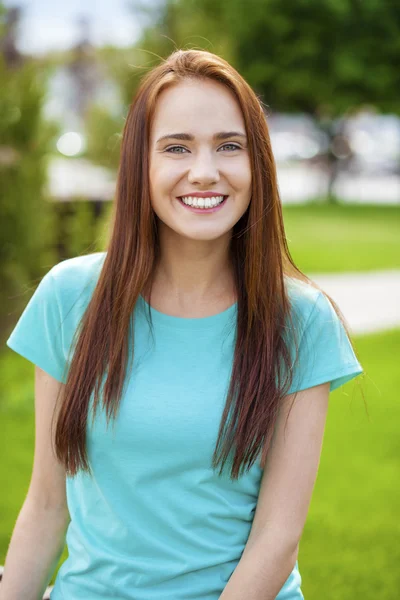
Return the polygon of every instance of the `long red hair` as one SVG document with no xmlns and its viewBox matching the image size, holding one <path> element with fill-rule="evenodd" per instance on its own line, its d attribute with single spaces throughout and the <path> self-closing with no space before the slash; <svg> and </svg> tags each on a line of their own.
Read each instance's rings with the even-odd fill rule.
<svg viewBox="0 0 400 600">
<path fill-rule="evenodd" d="M 157 100 L 161 91 L 188 78 L 209 79 L 226 86 L 235 96 L 242 112 L 246 129 L 252 173 L 252 190 L 251 201 L 246 212 L 233 228 L 230 249 L 238 301 L 237 332 L 231 379 L 212 463 L 214 469 L 220 464 L 220 474 L 232 451 L 231 479 L 237 479 L 243 470 L 251 467 L 261 451 L 261 466 L 265 464 L 281 400 L 291 385 L 293 371 L 286 330 L 292 319 L 284 276 L 294 277 L 321 289 L 296 267 L 290 255 L 286 240 L 274 158 L 262 104 L 252 89 L 234 68 L 222 58 L 205 51 L 179 49 L 145 75 L 129 109 L 123 133 L 116 194 L 106 255 L 94 292 L 75 334 L 75 346 L 57 416 L 55 443 L 57 457 L 64 465 L 68 475 L 73 477 L 80 469 L 91 472 L 86 449 L 86 429 L 91 394 L 94 393 L 93 418 L 101 397 L 108 421 L 117 414 L 129 365 L 133 365 L 133 351 L 128 354 L 129 340 L 133 333 L 132 321 L 134 308 L 140 294 L 150 293 L 159 252 L 158 237 L 155 216 L 150 201 L 149 170 L 149 134 Z M 292 334 L 297 357 L 296 327 L 288 327 Z M 347 329 L 339 309 L 326 293 L 329 299 Z"/>
</svg>

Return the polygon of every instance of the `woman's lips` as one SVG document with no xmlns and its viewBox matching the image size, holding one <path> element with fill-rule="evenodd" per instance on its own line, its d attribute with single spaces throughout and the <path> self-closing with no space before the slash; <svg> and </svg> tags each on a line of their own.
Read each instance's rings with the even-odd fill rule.
<svg viewBox="0 0 400 600">
<path fill-rule="evenodd" d="M 224 200 L 218 205 L 213 207 L 205 208 L 199 208 L 185 204 L 182 200 L 181 197 L 177 197 L 180 202 L 181 205 L 191 211 L 199 214 L 202 213 L 209 214 L 217 211 L 221 209 L 226 203 L 226 201 L 229 196 L 224 196 Z"/>
</svg>

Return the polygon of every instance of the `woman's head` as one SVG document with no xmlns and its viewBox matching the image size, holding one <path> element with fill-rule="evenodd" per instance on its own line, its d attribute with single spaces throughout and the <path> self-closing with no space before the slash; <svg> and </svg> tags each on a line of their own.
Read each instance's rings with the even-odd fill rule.
<svg viewBox="0 0 400 600">
<path fill-rule="evenodd" d="M 248 228 L 253 238 L 268 235 L 262 215 L 269 211 L 272 220 L 279 217 L 280 205 L 276 182 L 276 174 L 267 125 L 261 103 L 252 89 L 234 68 L 223 59 L 209 52 L 193 50 L 178 50 L 145 75 L 130 108 L 123 133 L 114 232 L 124 226 L 117 216 L 131 212 L 134 219 L 144 221 L 144 228 L 152 233 L 147 242 L 156 252 L 160 227 L 189 239 L 207 241 L 230 238 L 234 232 L 238 237 Z M 186 207 L 177 197 L 201 192 L 211 192 L 228 197 L 217 211 L 201 213 Z M 193 139 L 159 139 L 169 134 L 189 134 Z M 224 139 L 214 139 L 214 135 L 231 132 L 242 133 L 245 137 L 231 135 Z"/>
<path fill-rule="evenodd" d="M 230 237 L 233 227 L 247 210 L 251 196 L 251 169 L 245 124 L 239 104 L 234 94 L 225 85 L 209 79 L 185 78 L 179 82 L 169 86 L 161 92 L 156 101 L 155 111 L 150 128 L 149 159 L 150 200 L 154 211 L 158 218 L 158 226 L 175 235 L 206 242 Z M 210 198 L 193 198 L 200 193 L 209 193 Z"/>
<path fill-rule="evenodd" d="M 249 469 L 262 451 L 262 467 L 265 462 L 278 412 L 279 402 L 291 384 L 296 361 L 290 351 L 288 334 L 297 346 L 295 327 L 291 327 L 291 309 L 285 279 L 288 275 L 315 285 L 293 263 L 287 246 L 277 185 L 276 172 L 265 116 L 257 96 L 236 70 L 223 59 L 209 52 L 190 50 L 175 52 L 144 76 L 129 110 L 123 134 L 116 198 L 106 256 L 91 300 L 77 330 L 56 432 L 56 454 L 70 476 L 81 470 L 90 471 L 86 448 L 86 428 L 91 396 L 94 391 L 93 418 L 100 402 L 109 420 L 117 415 L 128 367 L 134 363 L 134 309 L 140 294 L 150 295 L 160 250 L 160 227 L 169 234 L 211 243 L 228 239 L 237 301 L 236 343 L 233 357 L 232 374 L 213 459 L 213 469 L 219 464 L 222 470 L 232 450 L 234 451 L 231 475 L 235 479 L 243 469 Z M 181 205 L 178 196 L 209 190 L 229 197 L 217 212 L 198 214 Z M 192 139 L 158 139 L 166 134 L 190 134 Z M 226 139 L 213 139 L 213 135 L 231 131 Z M 180 148 L 169 152 L 172 145 Z"/>
</svg>

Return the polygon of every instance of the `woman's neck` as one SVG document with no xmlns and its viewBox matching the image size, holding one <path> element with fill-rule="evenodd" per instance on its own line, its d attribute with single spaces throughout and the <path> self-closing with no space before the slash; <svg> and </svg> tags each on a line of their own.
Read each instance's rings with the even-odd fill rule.
<svg viewBox="0 0 400 600">
<path fill-rule="evenodd" d="M 145 297 L 146 301 L 155 309 L 168 314 L 190 318 L 213 315 L 228 308 L 236 301 L 236 291 L 232 264 L 229 255 L 229 249 L 224 249 L 221 245 L 212 252 L 210 247 L 206 250 L 205 246 L 197 245 L 197 249 L 188 243 L 178 253 L 176 248 L 170 248 L 162 253 L 156 264 L 151 293 L 151 298 Z"/>
</svg>

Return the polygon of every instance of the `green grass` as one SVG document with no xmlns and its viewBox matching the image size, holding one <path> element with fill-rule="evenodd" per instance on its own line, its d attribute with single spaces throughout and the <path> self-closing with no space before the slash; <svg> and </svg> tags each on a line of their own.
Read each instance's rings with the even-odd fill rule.
<svg viewBox="0 0 400 600">
<path fill-rule="evenodd" d="M 400 461 L 398 425 L 400 418 L 400 405 L 399 401 L 400 375 L 398 360 L 400 345 L 400 329 L 394 331 L 355 338 L 360 360 L 366 374 L 332 393 L 319 472 L 299 552 L 299 566 L 303 579 L 303 587 L 306 600 L 332 600 L 336 599 L 345 600 L 392 600 L 397 597 L 400 584 L 400 570 L 395 567 L 400 562 L 400 545 L 396 542 L 400 537 L 398 510 L 400 503 L 400 490 L 398 483 Z M 360 389 L 362 389 L 367 407 L 365 407 Z"/>
<path fill-rule="evenodd" d="M 397 483 L 400 463 L 398 425 L 400 418 L 398 357 L 400 346 L 400 330 L 354 338 L 356 349 L 366 374 L 352 381 L 332 393 L 319 472 L 306 524 L 300 546 L 299 565 L 303 581 L 302 586 L 306 600 L 356 600 L 392 600 L 397 597 L 400 581 L 400 571 L 396 567 L 400 560 L 400 525 L 398 517 L 400 502 L 400 489 Z M 7 482 L 6 493 L 0 494 L 0 564 L 4 564 L 6 552 L 12 530 L 29 485 L 34 448 L 33 377 L 33 366 L 7 349 L 0 357 L 0 372 L 7 375 L 2 378 L 1 399 L 1 417 L 2 423 L 0 481 Z M 58 568 L 67 556 L 66 548 L 51 581 L 53 584 Z"/>
<path fill-rule="evenodd" d="M 354 271 L 370 271 L 378 269 L 387 269 L 400 268 L 400 206 L 327 205 L 322 203 L 312 203 L 303 205 L 284 205 L 283 210 L 286 233 L 291 254 L 296 265 L 305 273 Z"/>
</svg>

